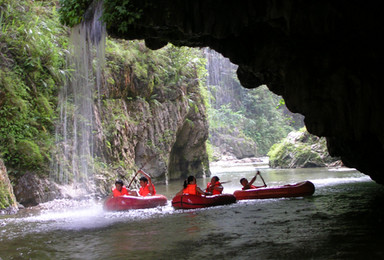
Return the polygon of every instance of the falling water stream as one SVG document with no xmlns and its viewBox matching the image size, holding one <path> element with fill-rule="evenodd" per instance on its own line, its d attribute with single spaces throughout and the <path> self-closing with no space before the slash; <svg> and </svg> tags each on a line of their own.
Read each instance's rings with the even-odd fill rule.
<svg viewBox="0 0 384 260">
<path fill-rule="evenodd" d="M 210 104 L 215 106 L 215 108 L 219 108 L 223 105 L 232 104 L 240 101 L 234 98 L 234 94 L 237 89 L 241 87 L 239 82 L 235 76 L 236 72 L 238 66 L 230 62 L 230 60 L 219 53 L 209 48 L 204 49 L 205 56 L 207 60 L 207 64 L 206 68 L 208 72 L 207 81 L 207 85 L 214 98 L 214 102 L 210 102 Z"/>
<path fill-rule="evenodd" d="M 95 128 L 94 124 L 95 112 L 95 106 L 100 105 L 101 79 L 101 72 L 104 62 L 104 56 L 106 32 L 105 27 L 99 20 L 102 13 L 102 1 L 95 1 L 85 16 L 84 22 L 72 28 L 71 32 L 67 62 L 67 66 L 69 71 L 66 82 L 59 94 L 59 101 L 60 117 L 56 127 L 56 138 L 57 150 L 54 157 L 51 177 L 60 183 L 65 185 L 72 184 L 75 189 L 93 191 L 94 142 L 93 137 Z"/>
</svg>

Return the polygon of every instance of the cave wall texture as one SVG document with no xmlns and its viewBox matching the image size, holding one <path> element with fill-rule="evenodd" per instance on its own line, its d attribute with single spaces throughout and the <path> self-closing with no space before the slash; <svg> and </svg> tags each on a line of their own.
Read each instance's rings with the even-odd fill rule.
<svg viewBox="0 0 384 260">
<path fill-rule="evenodd" d="M 114 18 L 106 20 L 108 33 L 116 37 L 127 39 L 145 39 L 146 45 L 155 50 L 169 42 L 179 46 L 183 45 L 192 47 L 207 46 L 221 53 L 239 66 L 237 73 L 241 84 L 247 88 L 255 88 L 265 83 L 271 91 L 284 97 L 288 108 L 292 111 L 303 114 L 308 131 L 313 134 L 326 137 L 329 151 L 332 156 L 340 156 L 346 166 L 353 167 L 366 174 L 379 183 L 384 183 L 381 163 L 384 153 L 384 128 L 382 98 L 383 79 L 381 70 L 383 61 L 383 34 L 380 2 L 352 1 L 301 1 L 297 0 L 277 1 L 254 1 L 250 0 L 230 1 L 196 0 L 185 1 L 165 0 L 154 1 L 146 0 L 135 0 L 122 7 L 130 9 L 125 13 L 116 13 L 116 5 L 122 5 L 119 1 L 105 0 L 105 14 L 114 14 Z M 136 19 L 131 18 L 135 12 L 141 14 Z"/>
</svg>

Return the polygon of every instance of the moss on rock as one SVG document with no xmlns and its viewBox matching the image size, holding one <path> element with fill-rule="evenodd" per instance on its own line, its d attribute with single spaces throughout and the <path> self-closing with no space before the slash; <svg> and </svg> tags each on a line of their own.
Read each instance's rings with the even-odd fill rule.
<svg viewBox="0 0 384 260">
<path fill-rule="evenodd" d="M 0 158 L 0 214 L 4 212 L 16 211 L 17 208 L 15 196 L 14 196 L 12 187 L 9 180 L 6 169 L 4 165 L 2 160 Z"/>
<path fill-rule="evenodd" d="M 324 167 L 331 163 L 332 163 L 340 159 L 329 156 L 327 149 L 325 139 L 317 137 L 308 133 L 306 129 L 302 127 L 299 131 L 290 133 L 287 138 L 272 146 L 268 154 L 270 167 L 275 168 L 299 168 L 320 167 Z"/>
</svg>

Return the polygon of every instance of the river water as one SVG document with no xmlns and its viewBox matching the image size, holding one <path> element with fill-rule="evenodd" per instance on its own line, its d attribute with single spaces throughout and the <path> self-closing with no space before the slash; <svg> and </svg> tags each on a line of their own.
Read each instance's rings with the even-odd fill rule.
<svg viewBox="0 0 384 260">
<path fill-rule="evenodd" d="M 103 212 L 101 201 L 81 201 L 59 200 L 43 204 L 37 207 L 23 210 L 14 216 L 0 216 L 0 259 L 246 259 L 384 259 L 384 214 L 381 208 L 384 204 L 384 187 L 375 183 L 367 176 L 348 168 L 335 169 L 321 168 L 309 169 L 279 170 L 258 166 L 268 186 L 295 183 L 305 180 L 313 181 L 316 188 L 314 195 L 309 197 L 238 201 L 234 204 L 195 210 L 176 210 L 172 208 L 170 200 L 182 185 L 182 181 L 170 182 L 168 186 L 157 184 L 157 192 L 167 196 L 169 201 L 167 206 L 152 209 L 134 210 L 123 212 Z M 225 194 L 240 188 L 238 180 L 242 177 L 252 178 L 256 169 L 252 164 L 240 164 L 230 167 L 215 166 L 210 170 L 222 180 Z M 210 179 L 198 179 L 198 185 L 203 188 Z M 256 184 L 262 183 L 257 179 Z"/>
</svg>

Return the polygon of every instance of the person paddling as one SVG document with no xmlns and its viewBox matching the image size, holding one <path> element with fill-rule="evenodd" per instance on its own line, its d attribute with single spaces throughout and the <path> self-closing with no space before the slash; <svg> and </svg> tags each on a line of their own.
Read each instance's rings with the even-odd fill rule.
<svg viewBox="0 0 384 260">
<path fill-rule="evenodd" d="M 197 186 L 196 182 L 196 178 L 194 176 L 190 176 L 184 181 L 183 188 L 183 189 L 179 191 L 175 196 L 187 194 L 194 195 L 205 195 L 206 193 Z"/>
<path fill-rule="evenodd" d="M 213 176 L 211 179 L 211 182 L 208 183 L 205 192 L 213 195 L 222 194 L 223 188 L 222 184 L 218 181 L 220 180 L 217 176 Z"/>
<path fill-rule="evenodd" d="M 155 187 L 151 181 L 151 179 L 149 175 L 142 170 L 139 171 L 144 175 L 144 176 L 139 179 L 141 188 L 140 186 L 139 194 L 142 196 L 151 196 L 156 195 L 156 192 Z"/>
<path fill-rule="evenodd" d="M 147 196 L 151 196 L 156 195 L 156 192 L 155 187 L 152 182 L 151 179 L 151 177 L 141 169 L 137 172 L 143 174 L 144 176 L 139 179 L 140 183 L 140 187 L 139 192 L 135 191 L 133 191 L 131 192 L 133 196 L 143 196 L 143 197 Z"/>
<path fill-rule="evenodd" d="M 257 171 L 255 176 L 248 182 L 249 181 L 245 178 L 241 178 L 240 181 L 240 182 L 243 186 L 242 190 L 253 189 L 255 189 L 263 187 L 267 187 L 267 186 L 264 181 L 264 180 L 261 175 L 259 171 Z M 253 183 L 255 182 L 257 175 L 260 175 L 261 178 L 264 184 L 263 186 L 254 186 Z"/>
</svg>

